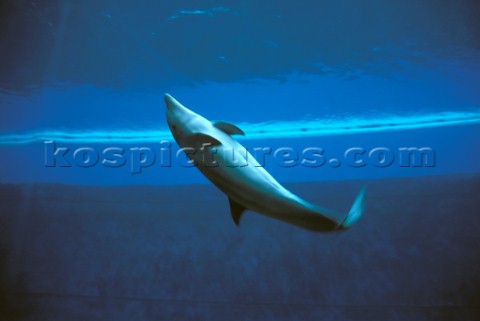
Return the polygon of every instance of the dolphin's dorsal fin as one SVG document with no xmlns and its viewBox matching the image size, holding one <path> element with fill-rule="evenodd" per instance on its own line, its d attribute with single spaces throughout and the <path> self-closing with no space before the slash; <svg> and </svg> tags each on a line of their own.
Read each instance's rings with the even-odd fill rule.
<svg viewBox="0 0 480 321">
<path fill-rule="evenodd" d="M 246 209 L 245 207 L 231 199 L 230 197 L 229 200 L 229 201 L 232 218 L 234 222 L 237 226 L 239 226 L 242 215 Z"/>
<path fill-rule="evenodd" d="M 216 121 L 218 122 L 213 122 L 213 126 L 214 126 L 224 132 L 229 135 L 240 135 L 245 136 L 245 133 L 238 127 L 230 123 L 221 121 Z"/>
<path fill-rule="evenodd" d="M 211 146 L 216 146 L 221 145 L 221 142 L 215 138 L 209 135 L 201 133 L 196 133 L 190 137 L 189 142 L 195 144 L 199 144 L 203 145 L 204 144 L 208 144 Z"/>
</svg>

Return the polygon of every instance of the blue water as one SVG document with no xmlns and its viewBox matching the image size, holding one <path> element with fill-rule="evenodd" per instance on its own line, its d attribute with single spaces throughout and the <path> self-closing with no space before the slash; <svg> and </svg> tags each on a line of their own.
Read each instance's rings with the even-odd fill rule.
<svg viewBox="0 0 480 321">
<path fill-rule="evenodd" d="M 166 319 L 313 320 L 388 320 L 474 320 L 480 315 L 478 274 L 472 266 L 478 266 L 478 201 L 480 114 L 480 5 L 475 0 L 335 1 L 158 1 L 48 1 L 4 0 L 0 5 L 0 188 L 0 319 L 53 320 L 78 319 L 121 320 Z M 283 166 L 273 154 L 267 157 L 265 167 L 274 177 L 314 203 L 345 211 L 361 186 L 367 185 L 367 212 L 355 229 L 336 236 L 317 236 L 256 215 L 238 230 L 231 221 L 226 198 L 180 156 L 166 123 L 163 93 L 169 93 L 186 106 L 210 120 L 224 120 L 238 125 L 247 135 L 237 139 L 252 152 L 256 148 L 290 148 L 301 154 L 310 147 L 324 150 L 322 166 Z M 103 166 L 106 148 L 123 148 L 123 166 Z M 406 164 L 401 148 L 427 148 L 429 155 Z M 352 148 L 365 150 L 367 166 L 355 166 L 345 152 Z M 91 167 L 73 154 L 83 147 L 99 159 Z M 154 152 L 155 162 L 142 165 L 138 149 Z M 52 156 L 52 147 L 70 149 L 65 158 Z M 393 159 L 386 166 L 374 151 L 379 148 Z M 167 149 L 172 162 L 165 162 L 163 147 Z"/>
</svg>

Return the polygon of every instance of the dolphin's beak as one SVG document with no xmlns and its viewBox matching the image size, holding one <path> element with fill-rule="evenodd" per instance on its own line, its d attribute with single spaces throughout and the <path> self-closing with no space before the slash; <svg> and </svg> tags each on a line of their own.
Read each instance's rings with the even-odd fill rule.
<svg viewBox="0 0 480 321">
<path fill-rule="evenodd" d="M 176 101 L 172 96 L 167 93 L 164 96 L 165 103 L 167 108 L 167 110 L 172 111 L 174 105 Z"/>
<path fill-rule="evenodd" d="M 168 112 L 177 114 L 192 113 L 189 109 L 185 107 L 174 98 L 170 95 L 167 92 L 164 96 L 164 98 L 167 109 Z"/>
</svg>

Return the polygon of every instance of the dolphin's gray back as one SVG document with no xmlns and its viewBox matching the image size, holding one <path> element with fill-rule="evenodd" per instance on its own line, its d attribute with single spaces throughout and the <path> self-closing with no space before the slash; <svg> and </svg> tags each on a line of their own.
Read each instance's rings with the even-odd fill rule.
<svg viewBox="0 0 480 321">
<path fill-rule="evenodd" d="M 199 170 L 217 187 L 237 203 L 250 210 L 308 229 L 321 231 L 334 230 L 344 218 L 343 214 L 327 210 L 308 203 L 286 189 L 271 176 L 254 158 L 244 147 L 229 136 L 220 138 L 223 146 L 218 147 L 215 157 L 219 166 L 199 166 Z M 245 166 L 232 167 L 231 153 L 223 153 L 222 148 L 233 148 L 236 160 L 246 159 Z"/>
</svg>

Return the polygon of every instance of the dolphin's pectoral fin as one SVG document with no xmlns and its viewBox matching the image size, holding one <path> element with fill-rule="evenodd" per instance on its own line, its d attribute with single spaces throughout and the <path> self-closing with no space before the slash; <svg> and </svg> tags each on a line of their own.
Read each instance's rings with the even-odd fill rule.
<svg viewBox="0 0 480 321">
<path fill-rule="evenodd" d="M 237 226 L 239 226 L 241 217 L 246 209 L 245 207 L 231 199 L 230 197 L 229 200 L 229 201 L 232 218 L 234 222 Z"/>
<path fill-rule="evenodd" d="M 245 136 L 245 133 L 238 127 L 230 123 L 221 121 L 216 121 L 218 122 L 213 122 L 213 126 L 214 126 L 229 135 L 240 135 Z"/>
<path fill-rule="evenodd" d="M 189 144 L 193 146 L 198 145 L 205 145 L 216 146 L 221 145 L 221 142 L 215 138 L 209 135 L 200 133 L 195 133 L 197 134 L 192 135 L 189 140 Z"/>
</svg>

